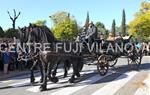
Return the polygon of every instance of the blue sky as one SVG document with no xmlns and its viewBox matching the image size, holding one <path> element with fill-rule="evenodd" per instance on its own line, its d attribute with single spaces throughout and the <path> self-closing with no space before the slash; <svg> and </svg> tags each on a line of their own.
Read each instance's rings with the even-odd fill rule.
<svg viewBox="0 0 150 95">
<path fill-rule="evenodd" d="M 104 23 L 106 27 L 106 28 L 110 29 L 111 28 L 112 20 L 114 19 L 116 20 L 116 24 L 119 25 L 121 24 L 122 12 L 123 9 L 125 9 L 126 13 L 126 19 L 128 24 L 131 20 L 133 20 L 135 12 L 136 12 L 139 10 L 140 4 L 142 1 L 149 1 L 147 0 L 1 0 L 0 9 L 0 26 L 1 26 L 5 29 L 12 27 L 11 22 L 7 13 L 7 9 L 13 16 L 13 9 L 16 9 L 17 13 L 19 11 L 21 11 L 21 14 L 16 23 L 16 26 L 20 26 L 20 27 L 28 25 L 29 22 L 36 22 L 34 21 L 43 19 L 47 20 L 47 25 L 48 27 L 52 27 L 52 22 L 49 18 L 49 16 L 57 12 L 58 11 L 65 11 L 70 12 L 70 14 L 74 16 L 78 23 L 78 24 L 82 26 L 85 22 L 87 10 L 90 14 L 90 19 L 94 22 L 100 21 Z"/>
</svg>

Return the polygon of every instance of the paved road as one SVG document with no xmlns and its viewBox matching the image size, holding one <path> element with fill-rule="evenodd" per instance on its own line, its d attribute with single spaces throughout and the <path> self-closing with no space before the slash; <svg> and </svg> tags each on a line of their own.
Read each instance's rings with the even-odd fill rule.
<svg viewBox="0 0 150 95">
<path fill-rule="evenodd" d="M 96 66 L 92 65 L 89 66 L 85 65 L 82 72 L 81 73 L 81 78 L 78 78 L 76 83 L 72 84 L 68 83 L 68 79 L 72 73 L 71 69 L 67 78 L 60 78 L 59 82 L 55 84 L 50 82 L 48 82 L 48 90 L 43 92 L 39 92 L 39 83 L 33 86 L 30 85 L 29 80 L 29 75 L 23 75 L 10 78 L 4 81 L 0 81 L 0 95 L 150 95 L 150 57 L 144 57 L 142 61 L 142 65 L 141 66 L 140 71 L 137 71 L 129 69 L 127 65 L 127 60 L 124 58 L 120 58 L 118 61 L 117 65 L 109 71 L 109 73 L 105 76 L 101 76 L 97 73 Z M 36 72 L 36 81 L 39 81 L 40 77 L 39 78 L 40 74 Z M 58 76 L 64 75 L 63 74 L 62 69 L 61 71 L 60 69 L 57 75 Z"/>
</svg>

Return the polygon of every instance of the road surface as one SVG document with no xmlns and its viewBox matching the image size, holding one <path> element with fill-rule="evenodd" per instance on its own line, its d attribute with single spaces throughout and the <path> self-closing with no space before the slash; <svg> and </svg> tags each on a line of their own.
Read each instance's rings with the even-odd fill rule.
<svg viewBox="0 0 150 95">
<path fill-rule="evenodd" d="M 142 62 L 142 64 L 140 68 L 140 71 L 132 70 L 127 66 L 127 59 L 123 58 L 120 58 L 115 66 L 109 70 L 108 74 L 104 76 L 100 76 L 98 73 L 95 65 L 85 65 L 82 72 L 81 73 L 81 77 L 76 80 L 76 83 L 68 83 L 68 79 L 69 79 L 72 73 L 72 70 L 69 71 L 69 74 L 67 78 L 60 78 L 58 83 L 54 83 L 48 82 L 47 91 L 40 92 L 39 89 L 40 83 L 34 84 L 36 85 L 31 85 L 29 82 L 29 74 L 25 75 L 17 76 L 1 81 L 0 82 L 0 95 L 150 95 L 150 57 L 146 56 L 148 57 L 143 57 Z M 58 70 L 57 76 L 62 76 L 63 74 L 62 69 Z M 40 75 L 38 71 L 36 74 L 36 81 L 38 82 L 40 78 Z"/>
</svg>

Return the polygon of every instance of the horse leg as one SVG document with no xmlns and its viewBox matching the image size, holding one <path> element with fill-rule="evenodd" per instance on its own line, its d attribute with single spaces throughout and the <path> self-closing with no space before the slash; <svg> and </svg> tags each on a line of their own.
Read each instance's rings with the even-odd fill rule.
<svg viewBox="0 0 150 95">
<path fill-rule="evenodd" d="M 70 83 L 74 83 L 75 79 L 75 76 L 80 77 L 80 75 L 79 71 L 80 73 L 79 68 L 79 61 L 77 57 L 77 59 L 75 58 L 71 59 L 74 60 L 72 64 L 73 70 L 73 74 L 71 78 L 69 80 Z"/>
<path fill-rule="evenodd" d="M 51 77 L 51 74 L 52 70 L 55 64 L 55 63 L 50 64 L 49 62 L 48 66 L 49 64 L 48 69 L 48 73 L 49 77 L 48 75 L 50 81 L 55 82 L 53 83 L 57 83 L 58 82 L 58 78 L 57 77 L 52 75 Z M 56 70 L 57 70 L 57 69 L 56 68 Z"/>
<path fill-rule="evenodd" d="M 76 76 L 79 77 L 80 77 L 80 71 L 82 71 L 83 66 L 84 62 L 83 64 L 83 59 L 79 58 L 78 57 L 77 61 L 76 65 L 75 63 L 76 67 L 77 70 L 75 70 L 76 72 Z"/>
<path fill-rule="evenodd" d="M 74 73 L 77 77 L 80 77 L 80 72 L 79 74 L 80 71 L 79 70 L 80 62 L 79 64 L 79 59 L 78 58 L 74 60 L 77 60 L 73 63 Z"/>
<path fill-rule="evenodd" d="M 70 64 L 71 65 L 67 59 L 64 63 L 64 78 L 67 77 L 69 68 L 70 68 Z"/>
<path fill-rule="evenodd" d="M 34 73 L 33 69 L 30 69 L 31 72 L 30 81 L 31 84 L 34 84 L 35 78 L 34 77 Z"/>
<path fill-rule="evenodd" d="M 43 72 L 44 74 L 42 65 L 38 60 L 39 63 L 38 64 L 40 68 L 41 77 L 40 82 L 41 84 L 43 81 L 44 76 Z"/>
<path fill-rule="evenodd" d="M 77 75 L 77 77 L 80 76 L 79 71 L 78 73 L 77 63 L 75 62 L 72 63 L 73 69 L 73 74 L 69 80 L 70 83 L 74 83 L 75 79 L 75 75 Z"/>
<path fill-rule="evenodd" d="M 37 63 L 37 61 L 34 61 L 34 62 L 30 70 L 31 71 L 30 82 L 32 84 L 34 84 L 35 79 L 34 74 L 34 69 Z"/>
<path fill-rule="evenodd" d="M 41 90 L 39 91 L 45 91 L 47 88 L 47 67 L 46 63 L 42 62 L 43 70 L 43 81 L 39 89 Z"/>
<path fill-rule="evenodd" d="M 64 78 L 67 77 L 68 73 L 67 67 L 66 66 L 65 67 L 66 63 L 64 63 Z"/>
<path fill-rule="evenodd" d="M 52 68 L 54 67 L 54 71 L 52 72 L 52 76 L 55 77 L 56 77 L 57 70 L 59 65 L 61 62 L 61 58 L 55 58 L 58 60 L 54 62 L 54 66 Z M 55 64 L 56 64 L 56 65 L 55 66 Z"/>
<path fill-rule="evenodd" d="M 56 66 L 54 66 L 54 71 L 52 72 L 52 76 L 55 77 L 56 77 L 57 70 L 59 63 L 56 63 Z"/>
<path fill-rule="evenodd" d="M 48 64 L 48 77 L 51 82 L 52 78 L 52 75 L 51 77 L 52 69 L 53 65 L 52 67 L 53 63 L 52 65 L 50 61 Z"/>
</svg>

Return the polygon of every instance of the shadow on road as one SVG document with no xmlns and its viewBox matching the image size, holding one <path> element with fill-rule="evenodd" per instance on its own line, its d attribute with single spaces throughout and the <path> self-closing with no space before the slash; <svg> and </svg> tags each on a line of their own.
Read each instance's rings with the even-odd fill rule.
<svg viewBox="0 0 150 95">
<path fill-rule="evenodd" d="M 120 66 L 115 66 L 111 68 L 110 67 L 110 72 L 112 71 L 113 73 L 109 75 L 103 76 L 105 77 L 93 83 L 90 82 L 94 80 L 88 80 L 87 84 L 86 82 L 82 84 L 78 83 L 80 82 L 87 79 L 88 78 L 89 78 L 97 74 L 98 74 L 97 70 L 94 70 L 94 72 L 82 75 L 79 79 L 78 77 L 74 84 L 68 84 L 66 80 L 66 82 L 58 83 L 61 84 L 57 87 L 48 88 L 47 91 L 52 90 L 53 90 L 66 87 L 74 87 L 88 85 L 103 83 L 112 82 L 110 81 L 118 80 L 129 77 L 124 73 L 129 72 L 134 70 L 132 69 L 130 69 L 128 65 L 120 65 L 122 66 L 118 65 Z M 144 70 L 150 70 L 150 63 L 142 63 L 139 69 L 139 71 Z M 5 89 L 13 88 L 17 88 L 17 87 L 7 86 L 3 87 L 0 87 L 0 90 Z M 30 84 L 26 85 L 18 86 L 18 89 L 20 87 L 32 86 Z M 33 86 L 37 86 L 41 84 L 36 84 Z M 120 76 L 122 76 L 121 78 L 117 78 Z M 67 83 L 67 85 L 64 85 L 64 83 Z M 60 76 L 59 77 L 60 79 Z"/>
</svg>

